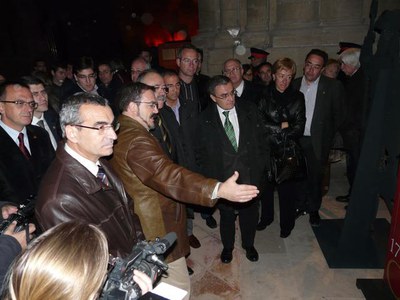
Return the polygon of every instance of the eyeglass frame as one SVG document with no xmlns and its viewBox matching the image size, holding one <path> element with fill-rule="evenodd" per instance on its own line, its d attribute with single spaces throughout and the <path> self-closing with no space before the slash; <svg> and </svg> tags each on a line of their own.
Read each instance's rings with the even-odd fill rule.
<svg viewBox="0 0 400 300">
<path fill-rule="evenodd" d="M 223 70 L 223 75 L 229 75 L 233 73 L 238 73 L 241 69 L 242 71 L 242 67 L 235 67 L 230 70 L 226 70 L 228 71 Z"/>
<path fill-rule="evenodd" d="M 107 129 L 111 129 L 115 132 L 119 130 L 120 126 L 120 123 L 118 122 L 113 123 L 115 124 L 101 124 L 99 127 L 89 126 L 78 124 L 68 124 L 71 126 L 95 130 L 99 131 L 100 134 L 104 134 Z"/>
<path fill-rule="evenodd" d="M 133 102 L 139 104 L 143 103 L 146 104 L 151 108 L 154 110 L 156 107 L 158 110 L 158 102 L 156 101 L 135 101 Z"/>
<path fill-rule="evenodd" d="M 38 105 L 38 103 L 34 101 L 27 102 L 22 100 L 8 101 L 7 101 L 3 100 L 5 101 L 0 101 L 2 103 L 10 103 L 14 104 L 18 107 L 21 108 L 25 105 L 28 105 L 30 108 L 37 109 Z"/>
<path fill-rule="evenodd" d="M 94 73 L 87 75 L 80 74 L 76 74 L 76 77 L 80 79 L 84 79 L 88 80 L 93 79 L 97 79 L 97 74 L 95 71 Z"/>
<path fill-rule="evenodd" d="M 238 93 L 236 90 L 233 90 L 232 92 L 224 94 L 221 94 L 224 96 L 218 96 L 214 94 L 211 94 L 215 97 L 222 100 L 227 100 L 227 99 L 229 96 L 234 97 L 236 97 Z"/>
</svg>

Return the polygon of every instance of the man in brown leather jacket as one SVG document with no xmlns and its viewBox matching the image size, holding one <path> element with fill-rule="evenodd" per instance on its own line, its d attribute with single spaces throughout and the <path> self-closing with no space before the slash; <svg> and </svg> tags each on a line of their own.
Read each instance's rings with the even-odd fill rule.
<svg viewBox="0 0 400 300">
<path fill-rule="evenodd" d="M 77 220 L 98 226 L 106 235 L 108 240 L 110 253 L 115 256 L 126 257 L 131 251 L 138 239 L 144 239 L 139 219 L 132 211 L 131 199 L 126 193 L 122 183 L 108 163 L 100 157 L 109 156 L 113 151 L 113 144 L 117 137 L 113 126 L 114 116 L 106 100 L 99 96 L 84 93 L 71 97 L 64 105 L 60 113 L 60 121 L 63 135 L 66 139 L 65 144 L 58 146 L 56 157 L 42 180 L 35 209 L 37 220 L 42 229 L 46 230 L 60 223 L 72 220 Z M 96 177 L 101 166 L 107 178 L 101 181 Z"/>
<path fill-rule="evenodd" d="M 169 263 L 168 278 L 161 278 L 166 282 L 188 291 L 187 297 L 190 297 L 190 282 L 185 259 L 185 255 L 189 254 L 189 245 L 186 232 L 186 215 L 185 206 L 178 201 L 207 206 L 212 206 L 216 204 L 218 198 L 222 198 L 237 202 L 246 202 L 257 196 L 258 191 L 255 186 L 235 184 L 238 177 L 238 172 L 221 184 L 216 179 L 209 179 L 173 163 L 164 153 L 159 143 L 148 131 L 154 127 L 154 118 L 158 112 L 156 99 L 152 88 L 142 83 L 133 83 L 124 87 L 121 93 L 120 106 L 122 113 L 119 118 L 121 126 L 113 157 L 111 162 L 124 184 L 129 195 L 134 198 L 135 211 L 139 216 L 145 234 L 148 239 L 152 239 L 157 236 L 162 236 L 171 231 L 176 232 L 178 237 L 176 244 L 165 260 Z"/>
</svg>

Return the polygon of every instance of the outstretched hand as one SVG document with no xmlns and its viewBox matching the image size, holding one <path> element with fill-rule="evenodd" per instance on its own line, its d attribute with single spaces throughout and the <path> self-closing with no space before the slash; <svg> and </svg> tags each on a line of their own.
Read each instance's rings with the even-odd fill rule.
<svg viewBox="0 0 400 300">
<path fill-rule="evenodd" d="M 235 183 L 239 177 L 239 174 L 236 170 L 233 175 L 220 185 L 218 191 L 217 196 L 233 202 L 245 202 L 249 201 L 258 195 L 259 191 L 257 187 L 252 185 L 240 184 Z"/>
</svg>

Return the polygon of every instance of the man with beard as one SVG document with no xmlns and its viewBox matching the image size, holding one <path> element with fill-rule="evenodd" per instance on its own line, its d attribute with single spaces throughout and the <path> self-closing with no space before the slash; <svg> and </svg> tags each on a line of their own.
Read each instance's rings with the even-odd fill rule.
<svg viewBox="0 0 400 300">
<path fill-rule="evenodd" d="M 175 164 L 166 156 L 159 143 L 149 132 L 155 125 L 155 117 L 158 112 L 157 101 L 152 88 L 142 83 L 133 83 L 124 87 L 121 92 L 120 105 L 122 112 L 119 118 L 121 126 L 114 154 L 111 162 L 123 181 L 129 195 L 134 198 L 135 211 L 139 216 L 146 239 L 153 239 L 158 236 L 163 236 L 168 232 L 175 231 L 178 237 L 177 242 L 170 253 L 166 255 L 166 260 L 169 264 L 168 277 L 161 280 L 188 291 L 187 300 L 190 296 L 190 282 L 185 257 L 189 252 L 189 245 L 186 230 L 186 219 L 185 206 L 180 202 L 185 202 L 207 206 L 212 206 L 216 204 L 218 198 L 222 198 L 237 202 L 246 202 L 257 196 L 258 192 L 256 186 L 238 185 L 236 181 L 239 175 L 236 171 L 226 182 L 220 183 L 214 179 L 209 179 Z"/>
</svg>

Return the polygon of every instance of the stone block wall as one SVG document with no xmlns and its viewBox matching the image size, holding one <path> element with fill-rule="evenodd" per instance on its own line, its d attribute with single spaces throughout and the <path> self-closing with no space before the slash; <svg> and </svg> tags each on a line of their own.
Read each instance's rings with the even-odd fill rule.
<svg viewBox="0 0 400 300">
<path fill-rule="evenodd" d="M 305 55 L 311 48 L 319 48 L 325 50 L 332 57 L 337 58 L 338 42 L 344 41 L 362 44 L 369 25 L 369 11 L 371 0 L 233 0 L 199 0 L 199 34 L 191 39 L 193 43 L 204 50 L 203 74 L 212 75 L 221 74 L 222 63 L 228 58 L 233 57 L 237 58 L 243 63 L 249 63 L 250 47 L 255 47 L 263 49 L 271 53 L 267 60 L 273 62 L 280 57 L 287 56 L 295 60 L 298 66 L 298 75 L 301 71 Z M 379 0 L 379 16 L 382 11 L 389 9 L 400 9 L 400 0 Z M 246 47 L 246 53 L 242 55 L 235 53 L 235 41 Z M 238 37 L 234 38 L 227 32 L 231 28 L 241 29 Z"/>
</svg>

